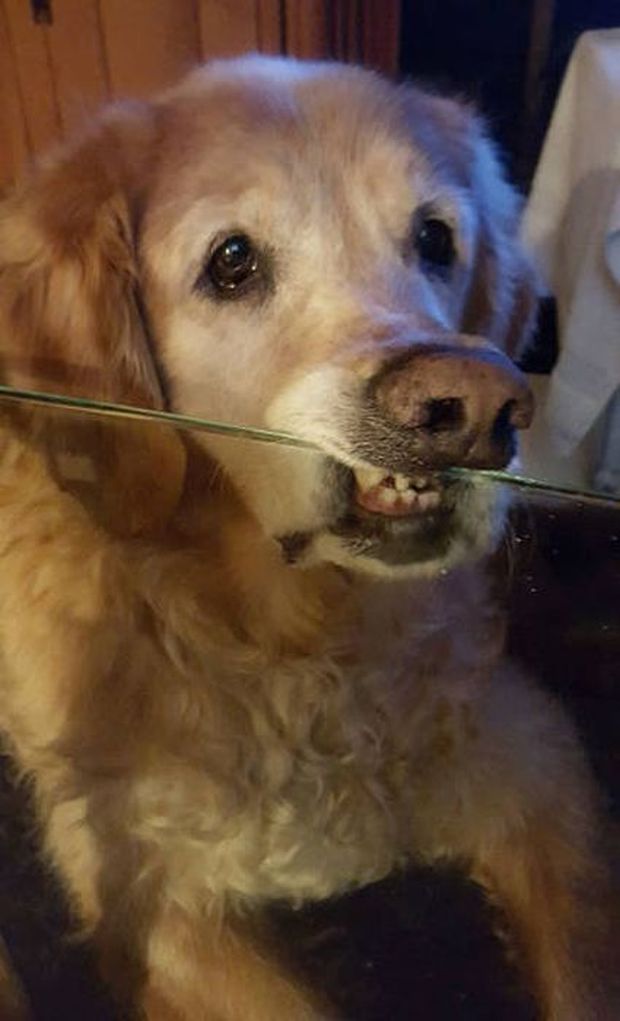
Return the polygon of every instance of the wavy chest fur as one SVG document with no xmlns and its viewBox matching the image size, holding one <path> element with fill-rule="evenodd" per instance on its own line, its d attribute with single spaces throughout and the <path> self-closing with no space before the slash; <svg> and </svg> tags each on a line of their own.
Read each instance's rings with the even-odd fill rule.
<svg viewBox="0 0 620 1021">
<path fill-rule="evenodd" d="M 178 633 L 167 636 L 167 666 L 175 662 L 174 675 L 156 700 L 157 742 L 151 746 L 132 779 L 132 811 L 141 841 L 161 848 L 174 874 L 216 893 L 254 898 L 314 899 L 382 877 L 407 856 L 415 845 L 416 813 L 424 799 L 424 773 L 434 761 L 453 755 L 470 736 L 468 709 L 487 678 L 495 617 L 486 611 L 479 577 L 465 571 L 444 583 L 366 585 L 351 592 L 338 581 L 339 607 L 333 619 L 316 617 L 305 636 L 268 641 L 262 631 L 269 606 L 247 628 L 254 634 L 228 648 L 206 646 L 196 675 L 195 641 L 189 658 Z M 314 607 L 303 591 L 304 628 Z M 292 590 L 284 593 L 290 611 Z M 471 617 L 469 628 L 463 628 L 463 616 Z"/>
<path fill-rule="evenodd" d="M 215 897 L 315 899 L 384 876 L 415 847 L 416 814 L 424 798 L 424 775 L 431 762 L 451 754 L 471 736 L 466 719 L 497 650 L 496 623 L 477 572 L 465 570 L 428 583 L 352 582 L 333 570 L 299 571 L 284 566 L 275 550 L 236 527 L 202 556 L 134 550 L 97 538 L 72 504 L 59 505 L 56 492 L 50 507 L 60 535 L 44 561 L 30 531 L 42 515 L 40 501 L 32 522 L 22 511 L 11 520 L 12 540 L 3 551 L 5 585 L 1 586 L 3 721 L 23 766 L 38 778 L 39 803 L 50 833 L 57 827 L 60 849 L 67 844 L 66 817 L 106 856 L 121 843 L 145 873 L 163 867 L 179 901 Z M 20 528 L 33 550 L 30 559 L 19 544 Z"/>
</svg>

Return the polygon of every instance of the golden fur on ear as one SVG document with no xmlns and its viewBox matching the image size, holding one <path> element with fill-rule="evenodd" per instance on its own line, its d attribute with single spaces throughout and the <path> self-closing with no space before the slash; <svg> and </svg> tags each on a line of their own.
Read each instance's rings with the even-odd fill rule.
<svg viewBox="0 0 620 1021">
<path fill-rule="evenodd" d="M 471 187 L 477 198 L 480 221 L 480 229 L 471 284 L 464 313 L 463 332 L 484 336 L 515 358 L 523 351 L 533 327 L 537 303 L 537 291 L 534 273 L 519 245 L 518 234 L 520 203 L 517 193 L 506 180 L 493 145 L 486 136 L 478 120 L 470 115 L 473 159 L 471 173 Z"/>
<path fill-rule="evenodd" d="M 484 124 L 469 104 L 439 95 L 415 92 L 405 88 L 403 92 L 412 134 L 422 143 L 424 150 L 441 175 L 447 173 L 451 183 L 470 196 L 478 224 L 476 245 L 461 325 L 462 333 L 484 337 L 507 352 L 513 358 L 520 354 L 532 330 L 537 304 L 536 278 L 519 243 L 518 232 L 521 204 L 516 190 L 508 183 L 494 146 L 485 133 Z"/>
<path fill-rule="evenodd" d="M 163 408 L 164 398 L 140 300 L 140 283 L 134 243 L 141 182 L 145 179 L 152 124 L 148 106 L 132 105 L 111 112 L 81 144 L 41 167 L 22 188 L 0 205 L 0 379 L 9 385 L 146 407 Z M 184 450 L 178 436 L 160 426 L 131 423 L 68 422 L 57 414 L 38 427 L 53 457 L 73 452 L 74 447 L 96 450 L 94 470 L 107 523 L 125 535 L 158 531 L 178 501 L 184 477 Z M 86 431 L 97 442 L 85 444 L 77 435 Z"/>
</svg>

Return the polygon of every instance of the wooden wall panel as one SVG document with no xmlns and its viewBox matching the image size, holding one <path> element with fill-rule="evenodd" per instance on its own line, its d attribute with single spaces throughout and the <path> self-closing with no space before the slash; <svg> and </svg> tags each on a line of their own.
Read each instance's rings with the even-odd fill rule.
<svg viewBox="0 0 620 1021">
<path fill-rule="evenodd" d="M 53 24 L 46 30 L 62 132 L 66 136 L 80 128 L 105 102 L 109 94 L 109 85 L 107 73 L 107 62 L 101 31 L 98 0 L 53 0 Z"/>
<path fill-rule="evenodd" d="M 285 0 L 285 31 L 286 53 L 301 58 L 315 59 L 329 56 L 331 51 L 331 30 L 330 5 L 324 0 Z"/>
<path fill-rule="evenodd" d="M 32 18 L 30 4 L 20 0 L 3 0 L 8 39 L 15 61 L 18 88 L 25 120 L 25 129 L 29 147 L 33 153 L 44 151 L 61 139 L 61 125 L 52 70 L 48 36 L 49 26 L 35 23 Z"/>
<path fill-rule="evenodd" d="M 401 5 L 400 0 L 364 0 L 361 18 L 361 53 L 360 58 L 366 66 L 394 75 L 398 74 L 400 59 L 400 39 Z"/>
<path fill-rule="evenodd" d="M 331 58 L 358 63 L 389 73 L 397 73 L 399 58 L 401 0 L 285 0 L 285 48 L 287 53 L 301 58 L 322 59 Z"/>
<path fill-rule="evenodd" d="M 25 125 L 25 118 L 18 86 L 17 71 L 14 55 L 10 42 L 5 9 L 0 0 L 0 191 L 8 186 L 28 163 L 30 154 Z"/>
<path fill-rule="evenodd" d="M 281 0 L 256 0 L 257 10 L 258 40 L 258 47 L 261 52 L 276 54 L 284 52 L 284 34 L 283 11 Z"/>
<path fill-rule="evenodd" d="M 234 4 L 227 0 L 199 0 L 199 14 L 201 53 L 203 59 L 230 56 L 259 49 L 258 0 L 235 0 Z"/>
<path fill-rule="evenodd" d="M 175 81 L 200 59 L 199 32 L 195 0 L 105 0 L 101 0 L 100 6 L 102 31 L 107 59 L 110 89 L 114 97 L 144 98 Z"/>
<path fill-rule="evenodd" d="M 338 60 L 347 60 L 353 62 L 358 62 L 362 59 L 361 42 L 361 35 L 362 29 L 361 18 L 362 0 L 343 0 L 343 2 L 334 5 L 331 14 L 331 55 Z"/>
<path fill-rule="evenodd" d="M 29 159 L 46 151 L 64 136 L 74 133 L 108 98 L 146 97 L 177 80 L 199 60 L 257 50 L 272 53 L 284 52 L 302 58 L 336 58 L 359 61 L 388 71 L 397 69 L 400 0 L 50 0 L 51 22 L 34 22 L 29 0 L 0 0 L 0 188 L 19 173 Z"/>
</svg>

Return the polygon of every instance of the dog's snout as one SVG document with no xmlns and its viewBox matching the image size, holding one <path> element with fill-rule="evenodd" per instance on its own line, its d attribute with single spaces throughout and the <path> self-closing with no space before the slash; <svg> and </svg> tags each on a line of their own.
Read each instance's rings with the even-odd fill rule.
<svg viewBox="0 0 620 1021">
<path fill-rule="evenodd" d="M 414 431 L 416 453 L 422 459 L 436 465 L 450 464 L 491 468 L 504 466 L 514 454 L 515 442 L 514 431 L 529 427 L 533 412 L 533 398 L 525 378 L 508 357 L 498 350 L 485 347 L 468 347 L 457 344 L 424 344 L 408 352 L 407 357 L 384 369 L 373 382 L 373 397 L 382 414 L 394 424 Z"/>
</svg>

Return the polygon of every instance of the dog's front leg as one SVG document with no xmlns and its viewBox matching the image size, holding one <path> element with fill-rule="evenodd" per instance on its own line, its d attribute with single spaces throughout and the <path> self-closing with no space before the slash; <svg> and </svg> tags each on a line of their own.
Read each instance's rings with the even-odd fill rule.
<svg viewBox="0 0 620 1021">
<path fill-rule="evenodd" d="M 271 958 L 223 920 L 210 925 L 178 908 L 170 907 L 162 912 L 150 931 L 147 952 L 147 979 L 141 998 L 140 1006 L 147 1021 L 293 1021 L 333 1021 L 335 1013 L 320 1005 L 315 998 L 290 979 Z"/>
<path fill-rule="evenodd" d="M 572 728 L 559 706 L 512 671 L 495 676 L 482 696 L 465 707 L 456 705 L 442 717 L 442 727 L 450 727 L 450 741 L 440 745 L 444 750 L 415 782 L 419 785 L 419 810 L 416 827 L 419 845 L 425 857 L 465 861 L 472 878 L 481 884 L 504 915 L 527 981 L 537 1000 L 543 1021 L 616 1021 L 620 1016 L 617 983 L 619 967 L 618 915 L 611 898 L 611 887 L 602 850 L 596 794 Z"/>
<path fill-rule="evenodd" d="M 571 846 L 560 826 L 548 817 L 533 815 L 521 831 L 506 835 L 506 839 L 480 850 L 472 862 L 471 874 L 486 890 L 505 916 L 509 925 L 511 941 L 515 943 L 526 979 L 539 1005 L 543 1021 L 617 1021 L 620 1008 L 616 986 L 618 948 L 614 944 L 609 915 L 613 909 L 602 865 L 587 848 Z"/>
<path fill-rule="evenodd" d="M 4 1021 L 33 1021 L 33 1016 L 24 992 L 12 966 L 1 936 L 0 937 L 0 1018 Z"/>
</svg>

